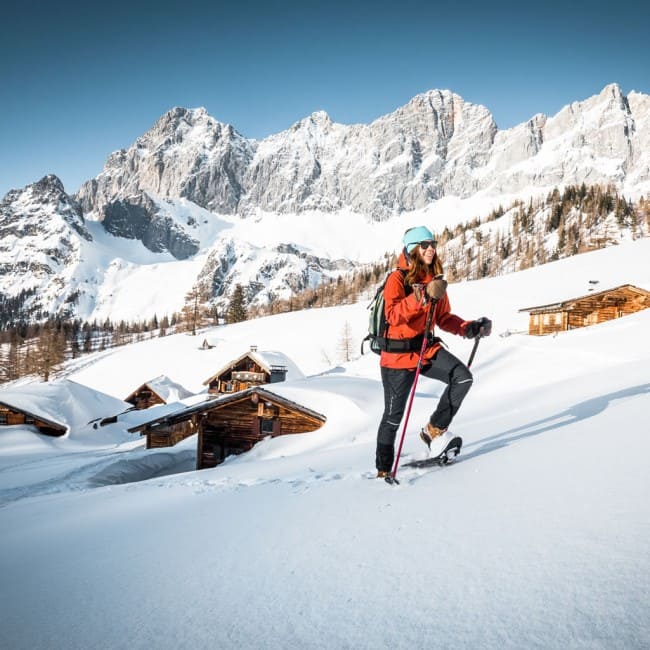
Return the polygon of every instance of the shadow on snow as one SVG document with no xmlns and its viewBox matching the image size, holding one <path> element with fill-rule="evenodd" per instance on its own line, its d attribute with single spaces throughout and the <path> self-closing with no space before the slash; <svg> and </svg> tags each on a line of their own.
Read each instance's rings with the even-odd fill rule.
<svg viewBox="0 0 650 650">
<path fill-rule="evenodd" d="M 539 435 L 595 416 L 601 413 L 609 407 L 610 403 L 616 400 L 650 394 L 650 383 L 624 389 L 581 402 L 558 413 L 522 426 L 513 428 L 466 445 L 463 450 L 478 446 L 478 448 L 468 454 L 462 453 L 464 461 L 499 449 L 526 438 Z"/>
</svg>

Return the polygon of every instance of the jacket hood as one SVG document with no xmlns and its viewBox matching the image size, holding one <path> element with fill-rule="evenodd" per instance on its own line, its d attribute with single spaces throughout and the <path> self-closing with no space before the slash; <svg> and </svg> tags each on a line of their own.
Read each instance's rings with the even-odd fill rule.
<svg viewBox="0 0 650 650">
<path fill-rule="evenodd" d="M 399 258 L 397 263 L 397 267 L 404 270 L 408 270 L 410 267 L 410 261 L 403 250 Z"/>
</svg>

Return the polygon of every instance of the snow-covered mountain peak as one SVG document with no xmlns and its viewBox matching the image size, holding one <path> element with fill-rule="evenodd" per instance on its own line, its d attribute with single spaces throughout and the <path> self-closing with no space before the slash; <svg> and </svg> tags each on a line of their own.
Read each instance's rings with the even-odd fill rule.
<svg viewBox="0 0 650 650">
<path fill-rule="evenodd" d="M 441 118 L 449 124 L 466 119 L 487 119 L 494 122 L 490 111 L 484 106 L 465 101 L 461 96 L 449 90 L 434 89 L 418 94 L 405 105 L 384 118 L 394 115 L 399 119 L 409 120 L 409 116 L 414 115 L 421 119 L 423 117 L 433 119 L 434 128 L 438 128 L 438 123 Z M 453 135 L 448 132 L 448 136 Z"/>
<path fill-rule="evenodd" d="M 342 125 L 335 125 L 326 111 L 320 110 L 312 113 L 308 116 L 294 123 L 289 129 L 278 134 L 270 136 L 259 143 L 262 148 L 265 143 L 273 143 L 282 142 L 288 139 L 299 144 L 303 138 L 312 139 L 320 139 L 335 126 L 346 127 Z"/>
<path fill-rule="evenodd" d="M 221 139 L 232 140 L 243 138 L 232 126 L 218 121 L 208 114 L 207 110 L 202 107 L 191 109 L 175 107 L 160 117 L 150 130 L 136 140 L 135 146 L 140 150 L 140 155 L 144 155 L 143 148 L 153 152 L 162 152 L 164 156 L 175 147 L 181 145 L 189 150 L 194 154 L 207 153 L 217 145 Z"/>
<path fill-rule="evenodd" d="M 86 212 L 93 212 L 100 220 L 107 207 L 117 200 L 124 201 L 131 197 L 137 197 L 147 192 L 162 198 L 187 198 L 200 206 L 216 212 L 234 213 L 242 193 L 242 177 L 253 154 L 253 143 L 242 136 L 230 125 L 219 122 L 210 116 L 204 108 L 190 109 L 176 107 L 166 113 L 128 149 L 112 154 L 99 176 L 81 186 L 78 197 Z"/>
<path fill-rule="evenodd" d="M 0 276 L 0 296 L 15 296 L 23 292 L 32 293 L 34 298 L 29 299 L 33 311 L 41 309 L 55 313 L 66 312 L 68 298 L 74 291 L 69 282 L 80 259 L 83 245 L 93 239 L 85 223 L 81 208 L 77 202 L 65 193 L 63 185 L 58 177 L 49 175 L 22 189 L 9 192 L 0 204 L 0 269 L 4 271 Z"/>
<path fill-rule="evenodd" d="M 624 99 L 624 94 L 619 84 L 614 82 L 605 86 L 601 91 L 598 96 L 601 97 L 605 97 L 610 96 L 619 99 Z"/>
<path fill-rule="evenodd" d="M 331 124 L 332 120 L 327 112 L 323 110 L 319 110 L 314 112 L 310 115 L 308 119 L 315 123 L 320 124 Z"/>
<path fill-rule="evenodd" d="M 325 111 L 316 111 L 288 129 L 259 141 L 246 139 L 231 126 L 216 121 L 203 109 L 174 108 L 166 113 L 129 150 L 111 155 L 102 174 L 82 187 L 79 196 L 85 211 L 98 211 L 113 200 L 146 191 L 163 198 L 185 197 L 209 210 L 245 216 L 256 212 L 299 213 L 309 210 L 331 212 L 346 208 L 380 221 L 400 212 L 422 209 L 441 196 L 467 197 L 479 191 L 490 195 L 543 192 L 557 184 L 588 182 L 614 183 L 622 187 L 630 177 L 636 184 L 650 182 L 650 169 L 645 162 L 649 107 L 641 93 L 627 98 L 615 82 L 588 99 L 568 105 L 551 118 L 538 113 L 522 125 L 501 132 L 487 107 L 469 102 L 450 90 L 433 89 L 416 95 L 407 104 L 365 125 L 344 125 L 333 122 Z"/>
<path fill-rule="evenodd" d="M 57 220 L 64 222 L 81 236 L 87 239 L 92 239 L 84 225 L 84 216 L 78 203 L 66 193 L 62 181 L 55 175 L 51 174 L 45 176 L 38 181 L 21 189 L 12 190 L 6 194 L 0 206 L 0 217 L 6 223 L 16 220 L 16 225 L 20 228 L 25 219 L 37 219 L 45 227 L 50 226 L 57 227 Z"/>
<path fill-rule="evenodd" d="M 29 187 L 32 191 L 40 194 L 43 198 L 47 195 L 58 194 L 64 193 L 65 191 L 62 181 L 54 174 L 50 174 L 45 176 L 31 186 Z"/>
</svg>

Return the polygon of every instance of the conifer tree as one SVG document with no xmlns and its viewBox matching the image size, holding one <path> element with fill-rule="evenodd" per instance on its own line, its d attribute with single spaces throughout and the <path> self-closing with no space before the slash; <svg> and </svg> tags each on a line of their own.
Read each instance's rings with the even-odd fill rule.
<svg viewBox="0 0 650 650">
<path fill-rule="evenodd" d="M 227 310 L 226 319 L 229 324 L 247 320 L 248 316 L 246 306 L 246 299 L 244 290 L 241 284 L 237 283 L 235 287 L 230 299 Z"/>
</svg>

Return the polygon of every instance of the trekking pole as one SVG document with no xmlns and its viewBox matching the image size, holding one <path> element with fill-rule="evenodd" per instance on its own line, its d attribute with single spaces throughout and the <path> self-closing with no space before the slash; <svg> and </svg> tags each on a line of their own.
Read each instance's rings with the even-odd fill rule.
<svg viewBox="0 0 650 650">
<path fill-rule="evenodd" d="M 472 363 L 477 350 L 477 348 L 481 338 L 482 338 L 480 332 L 475 338 L 473 347 L 468 361 L 466 365 L 467 365 L 468 370 L 469 369 Z"/>
<path fill-rule="evenodd" d="M 490 321 L 484 317 L 479 320 L 481 326 L 478 333 L 475 337 L 474 344 L 468 361 L 466 365 L 467 365 L 468 370 L 471 365 L 475 356 L 479 342 L 483 335 L 482 333 L 485 323 Z"/>
<path fill-rule="evenodd" d="M 429 330 L 432 322 L 435 305 L 438 300 L 430 300 L 430 310 L 428 314 L 425 327 L 423 340 L 419 356 L 412 388 L 410 394 L 402 432 L 394 465 L 391 475 L 385 480 L 391 483 L 396 482 L 396 476 L 407 427 L 419 377 L 423 363 L 423 357 L 427 347 Z"/>
</svg>

